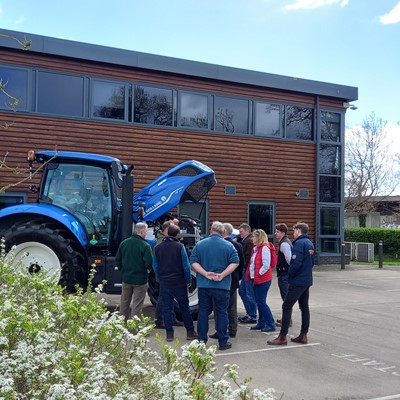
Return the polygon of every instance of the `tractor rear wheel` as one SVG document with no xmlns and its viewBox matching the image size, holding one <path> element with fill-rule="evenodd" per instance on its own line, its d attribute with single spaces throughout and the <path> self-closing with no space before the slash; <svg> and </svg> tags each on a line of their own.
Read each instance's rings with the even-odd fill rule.
<svg viewBox="0 0 400 400">
<path fill-rule="evenodd" d="M 14 263 L 22 262 L 22 266 L 31 273 L 34 273 L 44 269 L 50 275 L 58 274 L 60 285 L 64 287 L 69 292 L 74 292 L 76 284 L 85 287 L 87 284 L 87 274 L 85 266 L 85 256 L 78 251 L 80 247 L 76 241 L 68 237 L 68 232 L 64 229 L 58 227 L 53 223 L 45 221 L 25 221 L 13 225 L 2 233 L 5 238 L 6 248 L 6 252 L 10 252 L 12 247 L 15 246 L 14 255 Z"/>
</svg>

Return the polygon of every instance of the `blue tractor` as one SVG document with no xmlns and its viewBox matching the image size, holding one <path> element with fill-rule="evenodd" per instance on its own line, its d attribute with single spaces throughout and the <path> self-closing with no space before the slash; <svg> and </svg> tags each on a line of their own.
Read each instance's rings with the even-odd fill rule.
<svg viewBox="0 0 400 400">
<path fill-rule="evenodd" d="M 60 274 L 60 283 L 68 292 L 74 292 L 76 285 L 85 287 L 88 281 L 89 271 L 95 268 L 94 285 L 107 281 L 104 292 L 112 294 L 121 293 L 121 276 L 115 265 L 115 255 L 121 241 L 132 234 L 132 227 L 135 222 L 147 222 L 151 228 L 149 232 L 155 232 L 165 220 L 170 218 L 169 211 L 185 201 L 197 202 L 206 195 L 216 183 L 214 171 L 200 162 L 193 160 L 183 162 L 158 178 L 133 196 L 133 183 L 132 170 L 116 158 L 88 153 L 45 151 L 29 151 L 28 157 L 31 173 L 36 169 L 32 166 L 35 162 L 43 164 L 41 169 L 42 177 L 39 187 L 34 186 L 30 189 L 38 195 L 36 203 L 24 204 L 0 209 L 0 236 L 5 238 L 7 252 L 14 246 L 15 260 L 22 260 L 24 266 L 32 273 L 44 269 L 52 273 Z M 182 239 L 189 252 L 200 237 L 199 221 L 188 217 L 181 217 Z M 195 275 L 189 288 L 192 313 L 197 312 L 197 295 Z M 152 274 L 149 281 L 149 295 L 154 305 L 158 296 L 158 286 Z M 149 236 L 150 243 L 155 236 Z"/>
</svg>

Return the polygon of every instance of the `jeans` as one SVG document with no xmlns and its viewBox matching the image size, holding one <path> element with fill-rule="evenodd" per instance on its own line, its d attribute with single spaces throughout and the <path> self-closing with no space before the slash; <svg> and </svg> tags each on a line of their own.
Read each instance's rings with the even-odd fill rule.
<svg viewBox="0 0 400 400">
<path fill-rule="evenodd" d="M 275 329 L 275 322 L 271 311 L 269 307 L 266 302 L 268 292 L 271 285 L 272 281 L 268 281 L 258 285 L 254 285 L 254 292 L 259 314 L 259 318 L 257 324 L 259 328 Z"/>
<path fill-rule="evenodd" d="M 189 331 L 194 331 L 194 326 L 189 304 L 188 294 L 187 287 L 166 288 L 162 286 L 160 288 L 160 297 L 162 297 L 163 304 L 164 308 L 164 313 L 163 313 L 165 328 L 167 332 L 173 332 L 173 328 L 174 318 L 173 313 L 174 303 L 174 299 L 179 303 L 180 309 L 182 313 L 183 321 L 185 328 Z"/>
<path fill-rule="evenodd" d="M 308 302 L 309 298 L 309 290 L 310 286 L 299 286 L 289 285 L 288 292 L 283 303 L 282 308 L 282 324 L 281 328 L 280 335 L 287 335 L 292 313 L 293 305 L 298 301 L 301 312 L 302 319 L 301 328 L 301 333 L 307 333 L 309 328 L 310 320 L 310 315 Z"/>
<path fill-rule="evenodd" d="M 284 275 L 282 275 L 278 276 L 278 285 L 280 292 L 280 296 L 281 294 L 282 301 L 284 301 L 287 293 L 289 284 L 288 283 L 288 275 L 286 274 Z"/>
<path fill-rule="evenodd" d="M 142 310 L 148 286 L 148 284 L 140 285 L 135 285 L 124 283 L 122 283 L 121 302 L 120 312 L 125 318 L 126 321 L 132 317 L 130 316 L 136 315 L 140 317 Z M 132 311 L 130 305 L 132 301 Z"/>
<path fill-rule="evenodd" d="M 257 319 L 257 307 L 255 299 L 252 281 L 246 281 L 246 271 L 244 268 L 241 281 L 239 287 L 239 295 L 241 298 L 245 308 L 247 316 L 253 319 Z"/>
<path fill-rule="evenodd" d="M 229 290 L 218 289 L 214 288 L 199 288 L 198 291 L 199 307 L 197 327 L 198 336 L 198 340 L 201 341 L 207 342 L 208 338 L 209 322 L 209 313 L 215 303 L 216 319 L 216 331 L 218 338 L 219 346 L 225 346 L 228 340 L 228 308 L 230 295 L 229 294 Z"/>
<path fill-rule="evenodd" d="M 158 325 L 162 325 L 164 322 L 164 310 L 163 299 L 161 295 L 161 288 L 160 291 L 157 301 L 155 313 L 155 324 Z M 172 307 L 172 315 L 174 322 L 176 318 L 174 310 L 174 307 Z"/>
</svg>

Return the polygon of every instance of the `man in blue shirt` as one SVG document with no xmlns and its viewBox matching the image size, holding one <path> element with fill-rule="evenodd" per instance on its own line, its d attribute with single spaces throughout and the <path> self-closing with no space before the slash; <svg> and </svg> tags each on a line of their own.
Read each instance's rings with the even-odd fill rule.
<svg viewBox="0 0 400 400">
<path fill-rule="evenodd" d="M 190 257 L 190 262 L 193 268 L 197 273 L 197 282 L 199 302 L 198 324 L 197 327 L 199 341 L 207 342 L 209 325 L 208 318 L 214 303 L 216 308 L 217 319 L 216 324 L 216 330 L 218 337 L 220 350 L 227 350 L 233 346 L 228 340 L 228 308 L 230 295 L 231 279 L 230 275 L 239 264 L 239 257 L 237 252 L 232 243 L 223 239 L 224 225 L 220 222 L 216 221 L 212 224 L 210 235 L 196 244 Z"/>
</svg>

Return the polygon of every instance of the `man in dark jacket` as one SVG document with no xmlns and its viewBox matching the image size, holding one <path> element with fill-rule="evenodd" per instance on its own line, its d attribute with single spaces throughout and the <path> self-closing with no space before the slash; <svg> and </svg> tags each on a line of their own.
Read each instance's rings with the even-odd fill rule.
<svg viewBox="0 0 400 400">
<path fill-rule="evenodd" d="M 270 345 L 287 345 L 287 336 L 294 304 L 298 301 L 302 317 L 301 331 L 299 336 L 291 339 L 292 342 L 304 344 L 308 342 L 307 336 L 310 320 L 310 315 L 308 302 L 309 300 L 309 289 L 313 282 L 312 270 L 314 263 L 314 246 L 308 237 L 308 224 L 299 222 L 293 226 L 295 240 L 293 244 L 292 258 L 290 264 L 288 275 L 288 280 L 289 284 L 288 291 L 282 306 L 282 324 L 279 336 L 273 340 L 266 342 Z"/>
<path fill-rule="evenodd" d="M 121 306 L 120 311 L 127 321 L 133 315 L 141 316 L 142 309 L 148 286 L 148 271 L 152 266 L 152 253 L 151 248 L 145 238 L 147 233 L 148 227 L 146 223 L 137 223 L 134 229 L 134 233 L 131 237 L 124 240 L 119 247 L 116 256 L 116 265 L 121 272 L 122 278 Z M 129 306 L 132 300 L 132 312 Z"/>
<path fill-rule="evenodd" d="M 177 236 L 180 231 L 179 227 L 172 223 L 168 226 L 167 235 L 160 244 L 156 246 L 154 251 L 153 266 L 154 272 L 160 283 L 160 295 L 163 301 L 164 315 L 164 322 L 166 331 L 167 341 L 172 341 L 174 338 L 173 321 L 174 323 L 173 312 L 173 305 L 175 299 L 178 303 L 182 314 L 184 325 L 187 331 L 187 339 L 192 340 L 197 339 L 197 334 L 194 329 L 193 320 L 189 306 L 188 291 L 187 287 L 191 282 L 191 274 L 189 261 L 185 247 L 178 241 Z"/>
<path fill-rule="evenodd" d="M 246 315 L 238 318 L 241 323 L 245 323 L 252 324 L 257 323 L 257 307 L 254 292 L 253 285 L 251 281 L 246 281 L 245 275 L 246 273 L 246 269 L 249 265 L 253 249 L 253 244 L 251 231 L 251 227 L 246 223 L 242 223 L 239 227 L 239 236 L 237 239 L 238 243 L 242 244 L 243 253 L 244 259 L 244 266 L 242 274 L 242 277 L 239 288 L 239 294 L 241 298 L 246 311 Z"/>
</svg>

